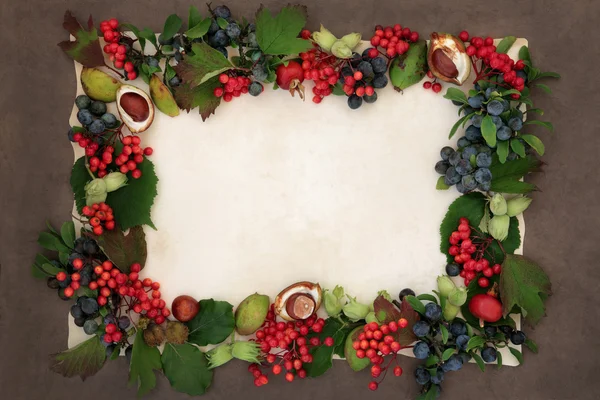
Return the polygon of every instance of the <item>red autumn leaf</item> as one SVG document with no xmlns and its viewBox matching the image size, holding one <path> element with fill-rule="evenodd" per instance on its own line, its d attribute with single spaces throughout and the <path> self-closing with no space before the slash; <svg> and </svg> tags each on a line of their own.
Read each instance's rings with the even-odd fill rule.
<svg viewBox="0 0 600 400">
<path fill-rule="evenodd" d="M 59 43 L 58 46 L 68 55 L 74 60 L 86 67 L 93 67 L 105 65 L 102 49 L 99 40 L 96 28 L 94 26 L 91 14 L 88 20 L 88 27 L 86 31 L 76 18 L 67 10 L 64 17 L 63 28 L 68 31 L 71 35 L 75 37 L 74 41 L 67 40 Z"/>
<path fill-rule="evenodd" d="M 413 343 L 417 339 L 412 330 L 414 323 L 419 320 L 419 316 L 410 305 L 407 301 L 402 302 L 400 310 L 392 303 L 380 295 L 375 300 L 373 305 L 376 318 L 383 324 L 387 324 L 393 321 L 397 321 L 401 318 L 408 320 L 408 325 L 404 328 L 400 329 L 392 335 L 403 346 L 407 346 Z"/>
<path fill-rule="evenodd" d="M 176 88 L 174 93 L 174 97 L 179 107 L 189 112 L 192 109 L 198 107 L 201 116 L 203 121 L 210 117 L 210 115 L 214 114 L 216 109 L 220 104 L 221 98 L 214 96 L 214 88 L 221 86 L 218 77 L 213 77 L 199 86 L 191 87 L 190 84 L 183 84 Z"/>
</svg>

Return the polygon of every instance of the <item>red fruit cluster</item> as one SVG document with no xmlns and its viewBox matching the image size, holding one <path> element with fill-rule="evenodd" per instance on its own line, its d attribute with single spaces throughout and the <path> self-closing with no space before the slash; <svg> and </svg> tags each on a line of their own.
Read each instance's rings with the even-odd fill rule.
<svg viewBox="0 0 600 400">
<path fill-rule="evenodd" d="M 219 75 L 219 81 L 223 86 L 215 88 L 213 92 L 215 97 L 222 97 L 225 102 L 229 102 L 233 100 L 234 97 L 239 97 L 243 94 L 247 94 L 249 90 L 249 85 L 251 84 L 251 80 L 249 78 L 242 76 L 236 77 L 223 73 Z"/>
<path fill-rule="evenodd" d="M 117 29 L 119 25 L 118 20 L 114 18 L 106 21 L 101 21 L 100 28 L 104 38 L 107 43 L 103 48 L 104 52 L 109 55 L 109 59 L 113 62 L 114 67 L 118 69 L 124 69 L 129 80 L 133 80 L 137 78 L 137 74 L 134 65 L 131 61 L 127 61 L 127 46 L 118 43 L 118 42 L 122 35 Z"/>
<path fill-rule="evenodd" d="M 170 310 L 166 307 L 165 301 L 161 299 L 160 285 L 158 282 L 154 282 L 149 278 L 139 280 L 139 273 L 141 269 L 141 265 L 137 263 L 131 265 L 129 274 L 123 273 L 118 269 L 109 261 L 104 261 L 103 263 L 95 266 L 93 271 L 97 279 L 89 283 L 89 288 L 93 290 L 99 289 L 99 294 L 97 300 L 100 306 L 105 305 L 112 293 L 116 293 L 121 296 L 130 310 L 139 314 L 143 314 L 148 318 L 159 324 L 163 323 L 170 314 Z"/>
<path fill-rule="evenodd" d="M 85 154 L 88 158 L 94 156 L 99 149 L 99 144 L 90 137 L 86 137 L 80 132 L 78 132 L 73 135 L 73 139 L 77 142 L 80 147 L 85 149 Z M 107 167 L 104 165 L 104 169 Z M 101 164 L 98 164 L 98 168 L 99 166 Z"/>
<path fill-rule="evenodd" d="M 112 155 L 115 150 L 113 146 L 107 145 L 103 150 L 101 157 L 94 156 L 89 159 L 90 170 L 93 172 L 98 172 L 98 177 L 101 178 L 108 174 L 107 167 L 113 160 Z M 94 146 L 90 146 L 96 150 L 98 149 L 98 145 Z"/>
<path fill-rule="evenodd" d="M 109 343 L 113 343 L 113 342 L 117 343 L 121 341 L 123 334 L 116 324 L 112 323 L 110 323 L 105 326 L 105 333 L 103 337 L 104 342 Z"/>
<path fill-rule="evenodd" d="M 385 54 L 391 58 L 406 53 L 410 46 L 409 42 L 417 42 L 419 39 L 419 35 L 416 31 L 412 31 L 407 27 L 403 28 L 400 24 L 396 24 L 392 27 L 390 26 L 384 27 L 378 24 L 375 28 L 374 36 L 370 39 L 371 45 L 385 49 Z"/>
<path fill-rule="evenodd" d="M 118 20 L 114 18 L 110 18 L 112 19 L 102 21 L 100 24 L 100 29 L 103 35 L 104 40 L 108 43 L 117 43 L 121 37 L 121 33 L 117 30 L 119 26 Z"/>
<path fill-rule="evenodd" d="M 427 77 L 431 79 L 434 79 L 434 81 L 425 81 L 423 84 L 424 89 L 430 89 L 435 93 L 440 93 L 442 89 L 442 85 L 438 82 L 435 81 L 433 73 L 430 71 L 427 72 Z"/>
<path fill-rule="evenodd" d="M 379 324 L 376 322 L 372 322 L 365 325 L 363 331 L 358 336 L 357 340 L 353 342 L 352 346 L 356 353 L 357 358 L 369 358 L 371 365 L 371 376 L 376 379 L 383 375 L 379 383 L 375 381 L 369 382 L 369 389 L 374 390 L 378 389 L 378 384 L 385 378 L 388 369 L 390 369 L 393 363 L 397 364 L 396 356 L 402 347 L 399 342 L 395 340 L 394 334 L 400 329 L 406 328 L 408 321 L 402 317 L 398 322 L 393 321 L 387 324 Z M 396 364 L 393 369 L 394 376 L 402 376 L 402 368 Z M 395 356 L 383 368 L 384 358 L 387 354 Z"/>
<path fill-rule="evenodd" d="M 340 66 L 339 60 L 335 57 L 317 48 L 314 48 L 299 54 L 302 60 L 301 64 L 305 80 L 312 80 L 316 84 L 313 88 L 313 102 L 319 104 L 323 98 L 332 94 L 332 88 L 338 81 L 340 74 L 339 70 Z"/>
<path fill-rule="evenodd" d="M 519 91 L 523 90 L 525 86 L 525 82 L 523 78 L 517 76 L 516 71 L 524 69 L 525 66 L 522 60 L 515 62 L 506 54 L 497 53 L 493 38 L 488 36 L 484 39 L 481 37 L 472 37 L 470 40 L 470 45 L 466 48 L 466 52 L 474 61 L 481 60 L 485 66 L 492 70 L 484 73 L 483 69 L 477 73 L 477 80 L 486 78 L 492 75 L 503 73 L 504 81 L 513 88 Z M 469 38 L 468 31 L 462 31 L 459 35 L 460 39 L 466 42 Z M 510 96 L 514 99 L 518 99 L 521 96 L 515 93 Z"/>
<path fill-rule="evenodd" d="M 89 224 L 92 226 L 93 233 L 96 235 L 102 235 L 104 229 L 109 230 L 114 230 L 115 226 L 113 211 L 106 203 L 102 202 L 102 203 L 93 204 L 92 206 L 84 206 L 82 211 L 84 216 L 88 217 Z"/>
<path fill-rule="evenodd" d="M 302 365 L 313 362 L 313 357 L 310 353 L 311 348 L 322 345 L 331 347 L 335 344 L 332 337 L 325 338 L 322 343 L 319 337 L 306 338 L 310 332 L 318 333 L 322 332 L 325 323 L 325 319 L 319 318 L 314 314 L 306 320 L 293 322 L 276 321 L 274 309 L 272 304 L 262 328 L 256 332 L 256 343 L 260 344 L 262 356 L 267 363 L 271 365 L 271 370 L 274 375 L 280 375 L 285 368 L 285 379 L 291 383 L 296 377 L 305 378 L 307 374 Z M 248 369 L 255 379 L 254 384 L 259 387 L 268 383 L 268 375 L 261 371 L 262 364 L 251 364 Z M 276 348 L 276 353 L 269 353 Z"/>
<path fill-rule="evenodd" d="M 83 260 L 79 259 L 74 259 L 72 264 L 76 272 L 72 273 L 70 275 L 71 281 L 68 287 L 64 288 L 64 297 L 72 297 L 76 291 L 81 287 L 80 280 L 81 280 L 81 276 L 79 272 L 77 272 L 83 268 L 84 264 Z M 56 274 L 55 278 L 60 282 L 65 281 L 69 276 L 66 271 L 61 271 Z"/>
<path fill-rule="evenodd" d="M 480 272 L 483 276 L 479 277 L 477 282 L 480 287 L 488 287 L 490 283 L 488 278 L 501 273 L 501 264 L 496 264 L 491 267 L 488 260 L 484 257 L 487 247 L 491 244 L 491 238 L 482 240 L 476 236 L 472 236 L 472 230 L 469 224 L 469 219 L 462 217 L 459 221 L 458 230 L 453 232 L 450 236 L 449 241 L 451 245 L 448 252 L 454 259 L 456 263 L 463 266 L 460 276 L 464 279 L 464 283 L 467 287 L 473 279 L 477 278 Z"/>
<path fill-rule="evenodd" d="M 115 158 L 115 164 L 120 167 L 119 169 L 121 173 L 126 174 L 131 171 L 131 176 L 135 179 L 139 179 L 142 175 L 142 171 L 137 166 L 144 161 L 144 156 L 149 156 L 153 154 L 153 149 L 150 147 L 142 148 L 140 145 L 142 140 L 137 136 L 132 136 L 124 136 L 121 140 L 123 147 L 120 154 Z"/>
</svg>

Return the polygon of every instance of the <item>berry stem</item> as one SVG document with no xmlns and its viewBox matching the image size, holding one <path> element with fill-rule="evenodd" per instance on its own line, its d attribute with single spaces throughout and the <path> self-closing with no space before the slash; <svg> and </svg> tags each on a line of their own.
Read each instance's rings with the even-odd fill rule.
<svg viewBox="0 0 600 400">
<path fill-rule="evenodd" d="M 112 71 L 117 74 L 123 79 L 126 77 L 122 74 L 120 72 L 109 65 L 105 63 L 105 66 Z"/>
</svg>

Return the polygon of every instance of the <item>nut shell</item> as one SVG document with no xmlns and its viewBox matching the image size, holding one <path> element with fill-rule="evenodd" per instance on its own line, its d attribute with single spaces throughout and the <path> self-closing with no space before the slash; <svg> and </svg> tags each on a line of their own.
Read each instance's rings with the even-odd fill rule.
<svg viewBox="0 0 600 400">
<path fill-rule="evenodd" d="M 463 84 L 469 76 L 471 71 L 471 59 L 466 53 L 466 49 L 463 42 L 453 35 L 433 32 L 431 36 L 427 58 L 429 68 L 433 75 L 441 80 L 459 85 Z"/>
<path fill-rule="evenodd" d="M 131 133 L 139 133 L 148 129 L 153 121 L 155 112 L 154 105 L 149 95 L 142 90 L 132 85 L 122 85 L 117 91 L 116 96 L 117 108 L 122 121 L 127 127 Z"/>
<path fill-rule="evenodd" d="M 276 297 L 274 303 L 275 313 L 285 320 L 290 321 L 305 319 L 318 310 L 322 301 L 322 290 L 319 284 L 303 281 L 289 286 L 281 291 Z M 311 307 L 312 303 L 314 303 L 314 307 Z"/>
</svg>

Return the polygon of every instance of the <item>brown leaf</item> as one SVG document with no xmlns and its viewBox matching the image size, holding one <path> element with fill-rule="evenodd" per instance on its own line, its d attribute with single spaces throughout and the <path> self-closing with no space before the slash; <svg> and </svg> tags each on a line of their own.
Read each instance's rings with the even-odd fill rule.
<svg viewBox="0 0 600 400">
<path fill-rule="evenodd" d="M 58 46 L 68 55 L 74 60 L 87 67 L 93 67 L 105 65 L 104 57 L 96 29 L 93 24 L 93 20 L 91 14 L 88 20 L 88 30 L 85 30 L 76 18 L 67 10 L 64 17 L 63 28 L 76 38 L 74 41 L 67 40 L 59 43 Z"/>
<path fill-rule="evenodd" d="M 392 303 L 380 295 L 375 300 L 373 305 L 376 318 L 383 324 L 387 324 L 393 321 L 397 321 L 401 318 L 408 320 L 408 325 L 404 328 L 392 334 L 397 341 L 403 346 L 407 346 L 413 343 L 417 339 L 412 330 L 414 323 L 419 320 L 419 315 L 413 309 L 407 301 L 402 302 L 400 310 Z"/>
<path fill-rule="evenodd" d="M 67 350 L 63 352 L 52 355 L 50 368 L 52 371 L 67 377 L 79 376 L 84 381 L 88 377 L 97 373 L 103 367 L 106 357 L 105 347 L 102 345 L 98 336 L 93 337 L 73 348 Z"/>
<path fill-rule="evenodd" d="M 198 107 L 203 121 L 210 117 L 210 115 L 214 114 L 216 109 L 220 104 L 221 98 L 214 96 L 214 89 L 221 85 L 217 77 L 214 77 L 200 85 L 192 88 L 189 84 L 183 84 L 176 88 L 174 92 L 174 97 L 179 107 L 189 112 L 192 109 Z"/>
<path fill-rule="evenodd" d="M 87 235 L 97 240 L 103 251 L 106 255 L 123 273 L 130 273 L 130 268 L 133 263 L 139 263 L 143 269 L 147 258 L 147 244 L 145 238 L 145 234 L 141 226 L 136 226 L 129 229 L 127 236 L 119 228 L 111 231 L 105 230 L 101 236 L 96 236 L 89 233 Z"/>
</svg>

